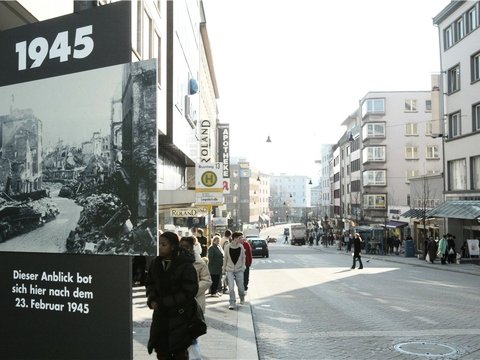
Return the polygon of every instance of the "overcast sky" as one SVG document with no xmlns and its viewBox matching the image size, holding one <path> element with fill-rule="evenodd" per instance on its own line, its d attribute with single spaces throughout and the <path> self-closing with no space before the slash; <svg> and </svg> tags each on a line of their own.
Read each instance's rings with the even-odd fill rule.
<svg viewBox="0 0 480 360">
<path fill-rule="evenodd" d="M 93 132 L 100 131 L 101 135 L 105 136 L 110 134 L 110 124 L 111 98 L 120 98 L 123 65 L 119 65 L 90 71 L 45 79 L 8 86 L 0 87 L 0 115 L 8 115 L 11 109 L 32 109 L 35 116 L 42 121 L 43 129 L 42 135 L 44 147 L 55 146 L 60 138 L 68 145 L 79 145 L 83 142 L 91 139 Z"/>
<path fill-rule="evenodd" d="M 431 74 L 439 72 L 438 30 L 431 20 L 448 4 L 450 0 L 355 0 L 333 1 L 303 0 L 204 0 L 207 28 L 212 48 L 213 58 L 220 96 L 219 102 L 220 120 L 231 125 L 231 156 L 242 156 L 263 170 L 310 176 L 316 173 L 312 162 L 320 157 L 320 143 L 336 143 L 345 130 L 340 124 L 358 107 L 359 101 L 368 91 L 430 91 Z M 272 144 L 265 144 L 266 137 L 271 136 Z"/>
</svg>

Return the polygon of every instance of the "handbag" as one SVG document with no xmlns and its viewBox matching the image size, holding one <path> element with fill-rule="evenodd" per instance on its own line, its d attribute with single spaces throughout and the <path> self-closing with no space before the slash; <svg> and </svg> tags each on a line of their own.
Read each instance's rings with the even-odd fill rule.
<svg viewBox="0 0 480 360">
<path fill-rule="evenodd" d="M 196 300 L 194 302 L 194 309 L 192 317 L 188 327 L 190 335 L 191 335 L 192 339 L 195 339 L 202 335 L 206 334 L 207 332 L 207 327 L 202 309 Z"/>
</svg>

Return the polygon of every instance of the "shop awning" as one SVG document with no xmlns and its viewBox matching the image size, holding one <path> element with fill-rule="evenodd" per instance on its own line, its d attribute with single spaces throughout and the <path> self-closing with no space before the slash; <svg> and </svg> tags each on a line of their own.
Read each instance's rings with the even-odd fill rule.
<svg viewBox="0 0 480 360">
<path fill-rule="evenodd" d="M 269 216 L 265 214 L 260 214 L 262 215 L 259 215 L 260 220 L 264 222 L 266 222 L 270 221 L 270 220 Z"/>
<path fill-rule="evenodd" d="M 401 217 L 410 218 L 423 218 L 425 212 L 425 217 L 429 217 L 427 215 L 429 211 L 429 209 L 422 209 L 412 208 L 405 212 L 406 213 L 401 214 Z"/>
<path fill-rule="evenodd" d="M 385 224 L 387 228 L 398 228 L 408 226 L 408 224 L 407 222 L 391 220 Z"/>
<path fill-rule="evenodd" d="M 454 201 L 447 201 L 443 203 L 437 207 L 433 209 L 428 212 L 428 217 L 441 217 L 445 218 L 468 219 L 472 220 L 480 217 L 480 201 L 476 200 L 456 200 Z"/>
</svg>

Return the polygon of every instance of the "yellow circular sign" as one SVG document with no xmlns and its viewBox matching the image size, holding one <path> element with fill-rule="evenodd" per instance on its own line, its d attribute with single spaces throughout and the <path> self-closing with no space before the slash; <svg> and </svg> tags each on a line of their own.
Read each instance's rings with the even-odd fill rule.
<svg viewBox="0 0 480 360">
<path fill-rule="evenodd" d="M 215 185 L 217 182 L 217 175 L 212 171 L 207 171 L 202 174 L 201 179 L 202 184 L 207 187 L 211 187 Z"/>
</svg>

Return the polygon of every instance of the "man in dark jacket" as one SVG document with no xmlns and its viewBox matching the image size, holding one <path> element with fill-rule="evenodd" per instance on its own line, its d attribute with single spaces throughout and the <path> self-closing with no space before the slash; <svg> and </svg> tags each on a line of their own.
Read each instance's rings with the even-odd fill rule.
<svg viewBox="0 0 480 360">
<path fill-rule="evenodd" d="M 359 264 L 359 268 L 357 269 L 363 269 L 363 266 L 361 258 L 361 246 L 362 240 L 359 234 L 357 233 L 356 232 L 353 241 L 354 250 L 353 257 L 353 264 L 351 268 L 351 269 L 355 269 L 356 265 L 356 260 L 358 257 Z"/>
</svg>

